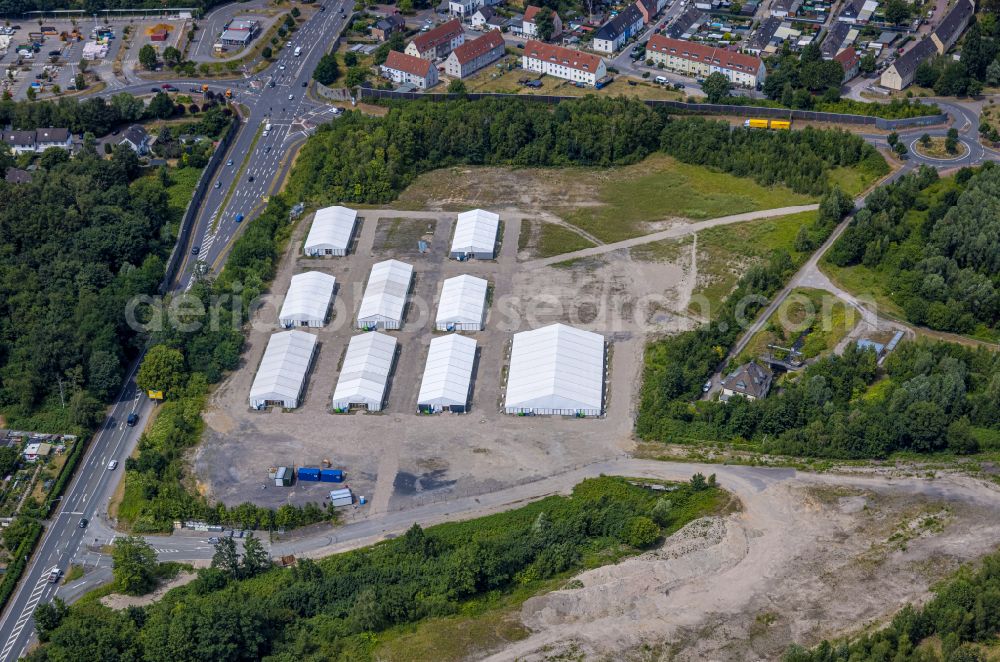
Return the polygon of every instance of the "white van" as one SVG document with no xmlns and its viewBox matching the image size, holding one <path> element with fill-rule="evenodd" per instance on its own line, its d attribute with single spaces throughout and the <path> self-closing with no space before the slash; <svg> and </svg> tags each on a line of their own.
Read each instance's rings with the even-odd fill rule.
<svg viewBox="0 0 1000 662">
<path fill-rule="evenodd" d="M 301 47 L 296 47 L 294 50 L 294 55 L 295 57 L 299 57 L 301 54 Z"/>
<path fill-rule="evenodd" d="M 662 76 L 656 76 L 654 80 L 656 83 L 661 84 L 665 84 L 669 83 L 669 81 L 666 77 Z"/>
</svg>

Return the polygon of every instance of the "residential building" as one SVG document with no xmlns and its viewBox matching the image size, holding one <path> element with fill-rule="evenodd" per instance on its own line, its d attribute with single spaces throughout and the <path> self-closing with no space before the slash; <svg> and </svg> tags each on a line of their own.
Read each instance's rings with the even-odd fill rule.
<svg viewBox="0 0 1000 662">
<path fill-rule="evenodd" d="M 15 155 L 26 153 L 36 153 L 35 136 L 35 131 L 22 131 L 15 130 L 3 132 L 3 140 Z"/>
<path fill-rule="evenodd" d="M 802 4 L 802 0 L 775 0 L 771 7 L 770 15 L 774 17 L 784 18 L 794 16 Z"/>
<path fill-rule="evenodd" d="M 26 445 L 22 455 L 27 462 L 34 462 L 41 458 L 47 457 L 51 453 L 52 445 L 44 442 L 38 443 L 30 443 Z"/>
<path fill-rule="evenodd" d="M 417 35 L 406 47 L 405 54 L 427 60 L 432 60 L 445 57 L 453 50 L 464 42 L 464 32 L 460 20 L 456 18 L 448 21 L 424 33 Z"/>
<path fill-rule="evenodd" d="M 674 20 L 665 32 L 666 36 L 676 39 L 687 39 L 692 34 L 698 30 L 700 26 L 708 20 L 708 15 L 702 11 L 694 7 L 690 7 Z"/>
<path fill-rule="evenodd" d="M 931 33 L 930 37 L 934 43 L 939 55 L 946 53 L 955 43 L 968 25 L 975 10 L 972 0 L 958 0 L 935 30 Z"/>
<path fill-rule="evenodd" d="M 836 22 L 829 30 L 821 45 L 821 53 L 823 58 L 828 60 L 833 58 L 846 47 L 851 45 L 848 41 L 849 34 L 853 28 L 851 24 L 843 22 Z"/>
<path fill-rule="evenodd" d="M 611 54 L 621 49 L 627 41 L 640 32 L 644 24 L 643 14 L 638 8 L 636 2 L 625 8 L 614 17 L 599 28 L 594 36 L 592 49 L 596 51 Z"/>
<path fill-rule="evenodd" d="M 131 125 L 125 131 L 119 143 L 128 147 L 134 151 L 138 156 L 146 155 L 149 151 L 150 138 L 148 133 L 141 125 Z"/>
<path fill-rule="evenodd" d="M 445 62 L 445 73 L 451 77 L 460 78 L 466 77 L 501 58 L 505 52 L 505 44 L 501 33 L 496 30 L 488 30 L 484 35 L 461 45 L 451 52 Z"/>
<path fill-rule="evenodd" d="M 523 37 L 535 39 L 539 38 L 536 21 L 538 13 L 542 8 L 530 4 L 525 10 L 522 22 Z M 552 10 L 553 24 L 554 28 L 551 37 L 553 39 L 557 38 L 561 33 L 563 28 L 562 22 L 556 11 Z"/>
<path fill-rule="evenodd" d="M 504 24 L 504 20 L 498 16 L 492 7 L 480 7 L 471 17 L 471 24 L 473 28 L 478 30 L 489 29 L 496 29 Z"/>
<path fill-rule="evenodd" d="M 5 181 L 11 184 L 26 184 L 31 183 L 32 179 L 31 173 L 25 170 L 13 167 L 8 167 L 4 176 Z"/>
<path fill-rule="evenodd" d="M 385 63 L 381 67 L 382 75 L 398 84 L 411 84 L 421 89 L 429 89 L 439 82 L 437 70 L 430 59 L 424 59 L 396 51 L 390 51 Z"/>
<path fill-rule="evenodd" d="M 698 77 L 705 77 L 716 72 L 722 73 L 734 85 L 751 88 L 763 83 L 766 77 L 766 71 L 763 61 L 757 57 L 703 44 L 673 39 L 659 35 L 653 35 L 647 44 L 646 57 L 670 70 Z"/>
<path fill-rule="evenodd" d="M 844 68 L 844 81 L 850 80 L 857 76 L 859 72 L 861 58 L 852 45 L 838 53 L 833 59 L 839 63 Z"/>
<path fill-rule="evenodd" d="M 482 0 L 450 0 L 448 4 L 448 12 L 452 15 L 462 17 L 464 18 L 469 16 L 477 10 L 483 4 Z"/>
<path fill-rule="evenodd" d="M 782 19 L 772 16 L 765 20 L 745 43 L 745 49 L 748 53 L 758 56 L 767 51 L 768 47 L 781 42 L 776 38 L 776 34 L 782 23 Z M 669 37 L 679 38 L 672 34 L 668 34 Z"/>
<path fill-rule="evenodd" d="M 381 42 L 388 40 L 391 35 L 396 32 L 401 32 L 405 30 L 405 21 L 401 16 L 393 14 L 378 20 L 371 28 L 371 35 Z"/>
<path fill-rule="evenodd" d="M 605 77 L 607 72 L 604 60 L 598 56 L 559 46 L 547 44 L 534 40 L 530 40 L 525 44 L 522 66 L 525 71 L 532 71 L 590 85 L 596 85 L 597 81 Z"/>
<path fill-rule="evenodd" d="M 892 65 L 881 74 L 880 81 L 881 86 L 898 91 L 907 88 L 913 81 L 916 70 L 922 62 L 938 52 L 932 37 L 924 37 L 915 46 L 898 57 Z"/>
<path fill-rule="evenodd" d="M 722 390 L 720 400 L 725 401 L 734 396 L 741 396 L 749 400 L 758 400 L 766 397 L 772 384 L 773 375 L 770 369 L 755 362 L 750 362 L 740 366 L 721 382 Z"/>
</svg>

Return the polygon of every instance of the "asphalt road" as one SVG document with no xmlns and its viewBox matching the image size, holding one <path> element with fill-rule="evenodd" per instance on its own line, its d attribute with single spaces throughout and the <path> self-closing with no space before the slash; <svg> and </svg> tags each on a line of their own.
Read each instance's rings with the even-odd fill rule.
<svg viewBox="0 0 1000 662">
<path fill-rule="evenodd" d="M 192 234 L 192 246 L 185 247 L 190 258 L 193 246 L 200 246 L 197 260 L 187 259 L 173 287 L 175 291 L 187 288 L 198 262 L 216 270 L 223 262 L 241 226 L 234 219 L 242 213 L 247 224 L 264 208 L 263 199 L 277 188 L 290 167 L 291 156 L 315 124 L 333 118 L 330 108 L 311 102 L 302 83 L 308 83 L 318 61 L 346 24 L 353 8 L 342 1 L 327 3 L 327 11 L 319 12 L 293 35 L 290 43 L 267 71 L 242 81 L 205 81 L 216 93 L 233 88 L 235 101 L 250 110 L 228 154 L 234 165 L 221 167 L 218 176 L 219 188 L 210 188 Z M 106 521 L 108 503 L 122 475 L 126 458 L 130 455 L 154 405 L 140 393 L 134 381 L 138 360 L 132 365 L 127 381 L 99 433 L 94 437 L 58 512 L 50 522 L 21 582 L 0 620 L 0 662 L 6 662 L 22 655 L 34 636 L 33 610 L 40 603 L 58 595 L 71 599 L 110 577 L 110 562 L 99 549 L 116 535 Z M 150 537 L 162 560 L 211 557 L 212 549 L 205 535 L 162 538 Z M 67 586 L 47 582 L 49 573 L 54 567 L 66 572 L 72 560 L 94 563 L 98 571 L 88 573 L 83 580 Z M 144 94 L 163 82 L 172 82 L 183 91 L 204 82 L 190 79 L 137 83 L 104 92 Z M 132 411 L 140 416 L 136 427 L 128 427 L 125 422 Z M 273 124 L 267 136 L 257 137 L 266 122 Z M 116 470 L 108 470 L 108 463 L 114 459 L 120 464 Z M 83 517 L 91 521 L 87 528 L 79 528 Z M 299 57 L 293 56 L 296 45 L 303 49 Z M 340 16 L 343 6 L 348 18 Z"/>
</svg>

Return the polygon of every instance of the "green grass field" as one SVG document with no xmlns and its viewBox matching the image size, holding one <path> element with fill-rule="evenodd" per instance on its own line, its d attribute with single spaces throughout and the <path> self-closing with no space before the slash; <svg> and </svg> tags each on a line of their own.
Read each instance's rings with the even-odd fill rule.
<svg viewBox="0 0 1000 662">
<path fill-rule="evenodd" d="M 805 204 L 817 201 L 811 197 L 795 193 L 784 187 L 763 187 L 751 180 L 709 170 L 703 167 L 684 164 L 664 155 L 656 154 L 636 165 L 618 169 L 598 181 L 594 197 L 600 204 L 556 210 L 567 221 L 608 243 L 646 234 L 652 230 L 644 224 L 676 217 L 699 220 L 759 210 Z"/>
<path fill-rule="evenodd" d="M 171 211 L 171 222 L 175 223 L 179 222 L 186 208 L 192 197 L 195 187 L 202 172 L 199 168 L 184 167 L 170 170 L 171 185 L 167 187 L 168 205 Z"/>
<path fill-rule="evenodd" d="M 857 168 L 840 167 L 832 170 L 828 173 L 828 178 L 831 184 L 838 187 L 846 193 L 852 196 L 858 196 L 869 188 L 878 181 L 878 177 Z"/>
<path fill-rule="evenodd" d="M 523 220 L 520 230 L 518 244 L 518 252 L 527 251 L 531 258 L 546 258 L 596 246 L 593 242 L 571 230 L 556 224 L 537 220 Z"/>
<path fill-rule="evenodd" d="M 698 255 L 699 283 L 696 287 L 692 304 L 692 312 L 703 314 L 699 309 L 703 304 L 708 306 L 709 312 L 719 310 L 722 302 L 751 263 L 764 259 L 774 250 L 779 249 L 788 252 L 796 265 L 801 264 L 807 256 L 794 250 L 794 240 L 800 226 L 814 221 L 818 212 L 809 211 L 790 215 L 711 228 L 700 233 L 698 237 Z"/>
</svg>

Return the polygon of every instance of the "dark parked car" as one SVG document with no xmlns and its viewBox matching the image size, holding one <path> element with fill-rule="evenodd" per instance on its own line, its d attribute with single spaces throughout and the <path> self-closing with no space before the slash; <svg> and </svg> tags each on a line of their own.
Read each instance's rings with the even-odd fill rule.
<svg viewBox="0 0 1000 662">
<path fill-rule="evenodd" d="M 197 256 L 200 251 L 200 246 L 197 246 L 197 245 L 192 248 L 192 254 Z"/>
<path fill-rule="evenodd" d="M 159 93 L 161 91 L 160 88 L 153 87 L 151 90 L 152 93 L 155 94 Z"/>
<path fill-rule="evenodd" d="M 134 412 L 129 414 L 127 421 L 127 425 L 131 427 L 136 425 L 139 419 L 138 414 Z"/>
</svg>

